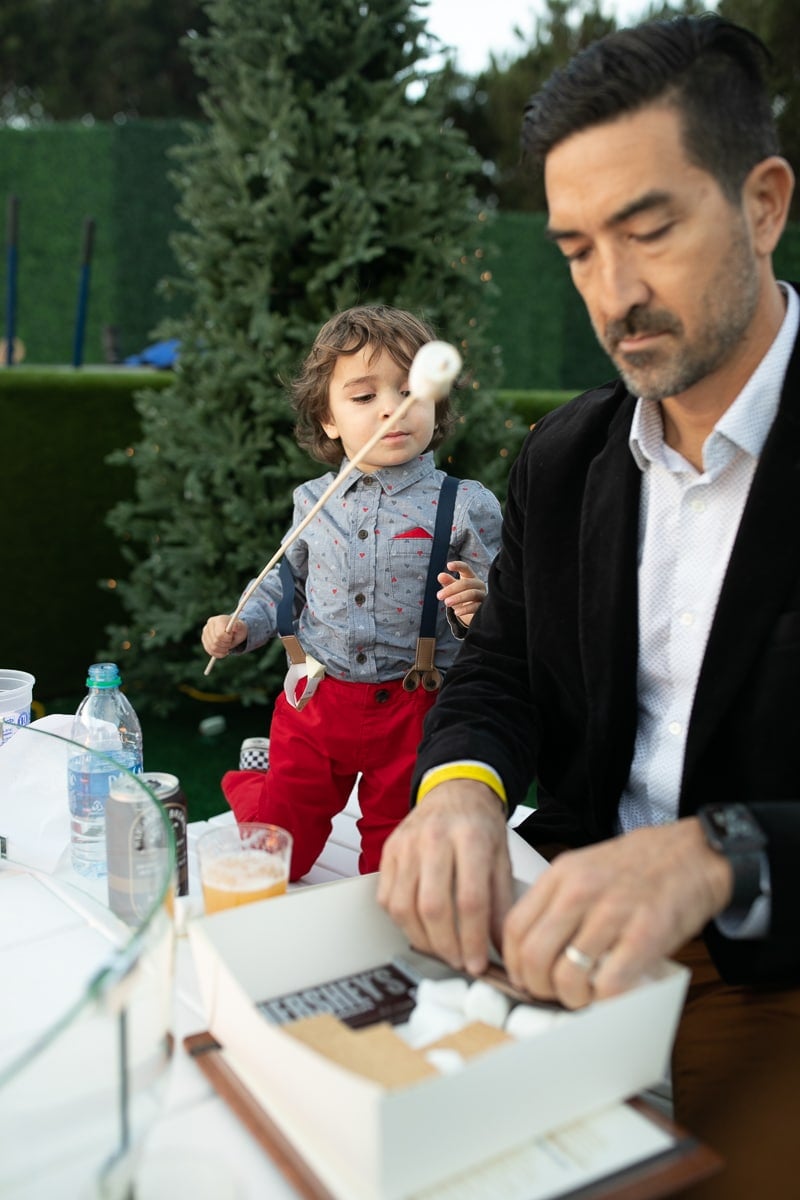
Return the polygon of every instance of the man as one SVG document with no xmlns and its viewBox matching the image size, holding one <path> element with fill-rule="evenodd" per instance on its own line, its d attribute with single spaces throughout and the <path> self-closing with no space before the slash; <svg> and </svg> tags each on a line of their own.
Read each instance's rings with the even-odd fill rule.
<svg viewBox="0 0 800 1200">
<path fill-rule="evenodd" d="M 728 1169 L 695 1194 L 726 1199 L 793 1194 L 800 1161 L 792 1120 L 800 1114 L 800 704 L 800 538 L 793 519 L 800 503 L 800 360 L 797 293 L 775 280 L 770 259 L 785 225 L 794 179 L 778 148 L 761 70 L 762 46 L 747 32 L 711 15 L 647 24 L 603 38 L 554 76 L 526 108 L 523 145 L 544 164 L 550 236 L 561 249 L 599 337 L 623 379 L 585 394 L 537 424 L 512 471 L 502 549 L 491 572 L 487 600 L 428 720 L 415 780 L 416 807 L 385 846 L 378 897 L 414 942 L 475 973 L 484 966 L 490 938 L 501 948 L 511 977 L 537 995 L 576 1007 L 628 988 L 663 954 L 684 960 L 694 972 L 672 1063 L 676 1117 L 724 1154 Z M 570 847 L 512 908 L 504 819 L 536 777 L 540 804 L 521 832 L 549 857 Z"/>
</svg>

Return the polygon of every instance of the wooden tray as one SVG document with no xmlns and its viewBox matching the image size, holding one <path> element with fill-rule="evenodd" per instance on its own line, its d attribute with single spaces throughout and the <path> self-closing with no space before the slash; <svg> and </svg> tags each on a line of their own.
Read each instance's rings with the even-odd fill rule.
<svg viewBox="0 0 800 1200">
<path fill-rule="evenodd" d="M 629 1102 L 636 1110 L 675 1138 L 675 1145 L 667 1151 L 600 1180 L 562 1194 L 565 1200 L 660 1200 L 721 1170 L 722 1161 L 717 1154 L 642 1100 L 635 1099 Z M 219 1094 L 263 1148 L 303 1200 L 335 1200 L 334 1196 L 293 1144 L 253 1096 L 224 1058 L 221 1045 L 207 1031 L 184 1038 L 184 1046 Z"/>
</svg>

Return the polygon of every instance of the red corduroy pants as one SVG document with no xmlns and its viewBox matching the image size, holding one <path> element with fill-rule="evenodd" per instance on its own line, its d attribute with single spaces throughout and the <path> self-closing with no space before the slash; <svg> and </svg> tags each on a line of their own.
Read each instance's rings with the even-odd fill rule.
<svg viewBox="0 0 800 1200">
<path fill-rule="evenodd" d="M 358 869 L 362 874 L 378 870 L 384 840 L 409 811 L 411 776 L 425 716 L 437 697 L 421 688 L 406 693 L 400 680 L 374 684 L 343 682 L 325 677 L 307 706 L 299 712 L 291 707 L 282 693 L 275 704 L 270 730 L 269 771 L 229 771 L 222 778 L 222 790 L 238 821 L 266 821 L 290 830 L 294 839 L 291 880 L 304 876 L 317 859 L 330 833 L 333 817 L 344 808 L 360 772 L 359 790 L 361 850 Z"/>
</svg>

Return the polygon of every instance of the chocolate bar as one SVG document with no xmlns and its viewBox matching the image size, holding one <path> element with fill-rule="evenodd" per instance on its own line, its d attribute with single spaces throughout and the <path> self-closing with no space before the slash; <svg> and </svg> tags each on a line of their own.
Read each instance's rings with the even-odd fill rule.
<svg viewBox="0 0 800 1200">
<path fill-rule="evenodd" d="M 393 1025 L 405 1022 L 415 1005 L 416 987 L 420 978 L 407 963 L 399 959 L 310 987 L 258 1002 L 256 1008 L 272 1023 L 281 1024 L 324 1013 L 332 1014 L 352 1030 L 380 1022 L 387 1022 Z"/>
</svg>

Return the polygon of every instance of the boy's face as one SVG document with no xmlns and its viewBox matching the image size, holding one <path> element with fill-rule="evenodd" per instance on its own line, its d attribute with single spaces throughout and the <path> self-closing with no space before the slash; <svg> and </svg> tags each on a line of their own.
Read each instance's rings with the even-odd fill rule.
<svg viewBox="0 0 800 1200">
<path fill-rule="evenodd" d="M 320 423 L 330 439 L 340 439 L 345 453 L 351 461 L 384 420 L 395 412 L 402 401 L 409 395 L 408 372 L 396 363 L 386 350 L 377 355 L 369 343 L 356 353 L 339 355 L 330 380 L 327 418 Z M 422 454 L 430 445 L 435 425 L 435 403 L 419 400 L 414 403 L 396 427 L 389 431 L 369 453 L 368 461 L 357 460 L 359 468 L 369 473 L 383 467 L 401 465 Z"/>
</svg>

